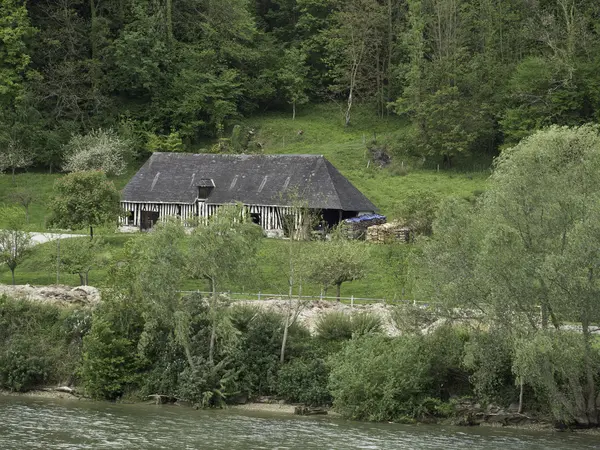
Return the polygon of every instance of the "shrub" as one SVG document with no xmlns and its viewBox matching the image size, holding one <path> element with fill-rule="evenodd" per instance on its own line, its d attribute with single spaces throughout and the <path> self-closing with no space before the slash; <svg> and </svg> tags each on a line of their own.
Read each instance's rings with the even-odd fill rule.
<svg viewBox="0 0 600 450">
<path fill-rule="evenodd" d="M 0 386 L 11 391 L 24 392 L 36 386 L 44 384 L 48 381 L 53 361 L 49 358 L 32 354 L 32 346 L 21 340 L 18 345 L 13 345 L 12 348 L 0 356 Z"/>
<path fill-rule="evenodd" d="M 331 401 L 331 396 L 327 386 L 329 372 L 322 358 L 315 358 L 311 359 L 297 358 L 282 366 L 278 374 L 278 381 L 277 394 L 281 396 L 288 402 L 299 402 L 314 406 L 329 404 Z"/>
<path fill-rule="evenodd" d="M 427 396 L 431 389 L 430 364 L 428 353 L 425 348 L 425 339 L 419 336 L 409 336 L 391 339 L 377 334 L 348 341 L 341 351 L 330 359 L 331 373 L 328 386 L 332 394 L 334 408 L 346 418 L 372 421 L 395 420 L 404 416 L 414 417 L 416 406 Z"/>
<path fill-rule="evenodd" d="M 377 315 L 367 312 L 360 312 L 352 315 L 352 330 L 353 336 L 361 336 L 369 334 L 381 333 L 383 328 L 381 318 Z"/>
<path fill-rule="evenodd" d="M 488 331 L 473 333 L 470 340 L 465 346 L 464 367 L 471 372 L 470 381 L 475 394 L 481 400 L 485 402 L 497 402 L 503 404 L 507 404 L 515 400 L 517 393 L 515 386 L 515 380 L 511 369 L 514 357 L 510 335 L 502 330 L 492 329 Z"/>
<path fill-rule="evenodd" d="M 24 300 L 15 300 L 2 296 L 0 300 L 0 388 L 16 391 L 26 391 L 42 384 L 71 382 L 79 360 L 81 349 L 81 334 L 87 331 L 86 321 L 87 313 L 80 310 Z"/>
<path fill-rule="evenodd" d="M 239 373 L 239 382 L 242 393 L 249 396 L 260 395 L 271 395 L 275 392 L 277 375 L 279 367 L 279 354 L 282 336 L 282 323 L 283 319 L 280 314 L 244 306 L 235 306 L 232 311 L 231 316 L 232 325 L 240 332 L 237 350 L 233 358 Z M 290 342 L 294 340 L 293 330 L 290 330 Z"/>
<path fill-rule="evenodd" d="M 84 350 L 81 374 L 86 392 L 93 398 L 113 400 L 123 395 L 127 387 L 133 383 L 136 378 L 136 371 L 135 348 L 130 340 L 117 334 L 112 328 L 109 322 L 100 317 L 95 317 L 93 323 L 91 331 L 84 339 Z"/>
<path fill-rule="evenodd" d="M 316 324 L 316 333 L 319 338 L 330 341 L 338 341 L 350 339 L 353 333 L 352 317 L 351 316 L 340 311 L 333 311 L 319 317 Z"/>
<path fill-rule="evenodd" d="M 395 215 L 403 220 L 408 227 L 416 234 L 431 235 L 432 231 L 432 225 L 435 218 L 440 201 L 440 197 L 432 192 L 419 190 L 407 195 L 404 199 L 398 206 Z"/>
</svg>

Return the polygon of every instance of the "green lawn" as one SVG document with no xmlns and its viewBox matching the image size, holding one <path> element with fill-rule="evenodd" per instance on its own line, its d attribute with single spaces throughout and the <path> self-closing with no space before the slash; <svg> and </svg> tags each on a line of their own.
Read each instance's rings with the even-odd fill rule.
<svg viewBox="0 0 600 450">
<path fill-rule="evenodd" d="M 33 200 L 30 206 L 30 220 L 29 229 L 32 231 L 44 231 L 47 229 L 46 224 L 48 213 L 48 205 L 53 195 L 53 189 L 55 181 L 64 174 L 51 174 L 44 172 L 30 171 L 16 174 L 13 181 L 11 174 L 0 174 L 0 204 L 9 205 L 15 204 L 13 197 L 14 194 L 25 189 L 33 195 Z M 137 170 L 137 167 L 132 167 L 124 174 L 120 176 L 111 178 L 118 189 L 122 189 Z M 0 216 L 0 228 L 2 228 L 4 218 Z M 85 229 L 80 231 L 87 233 Z"/>
<path fill-rule="evenodd" d="M 398 263 L 412 250 L 412 246 L 399 244 L 391 246 L 374 244 L 369 246 L 370 258 L 369 271 L 365 279 L 342 285 L 342 296 L 352 296 L 366 298 L 399 298 L 402 294 L 402 284 L 398 278 Z M 287 294 L 287 279 L 285 273 L 280 270 L 281 264 L 280 255 L 286 254 L 287 241 L 263 238 L 261 242 L 252 279 L 242 284 L 233 284 L 227 288 L 233 292 L 276 294 Z M 53 241 L 34 247 L 30 255 L 16 270 L 16 284 L 48 285 L 56 283 L 56 266 L 57 242 Z M 106 257 L 114 263 L 122 259 L 124 243 L 133 236 L 125 234 L 115 235 L 103 235 L 107 246 Z M 91 271 L 89 275 L 89 284 L 100 287 L 105 286 L 107 280 L 109 263 Z M 203 282 L 189 279 L 181 285 L 181 290 L 207 290 L 208 286 Z M 62 272 L 59 275 L 59 283 L 74 286 L 79 285 L 79 276 Z M 302 288 L 303 295 L 319 295 L 321 288 L 306 283 Z M 11 273 L 5 265 L 0 270 L 0 283 L 11 284 Z M 309 248 L 316 243 L 310 242 L 301 244 Z M 333 290 L 327 295 L 335 295 Z"/>
</svg>

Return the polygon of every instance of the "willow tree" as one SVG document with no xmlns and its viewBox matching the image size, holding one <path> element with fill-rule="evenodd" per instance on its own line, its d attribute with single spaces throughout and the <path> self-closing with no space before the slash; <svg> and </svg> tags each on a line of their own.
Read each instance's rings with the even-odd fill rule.
<svg viewBox="0 0 600 450">
<path fill-rule="evenodd" d="M 250 221 L 242 207 L 238 205 L 223 206 L 223 207 L 204 224 L 200 224 L 193 232 L 188 243 L 187 264 L 188 273 L 193 278 L 207 281 L 211 292 L 210 299 L 211 333 L 208 358 L 209 362 L 213 362 L 219 322 L 219 292 L 228 287 L 228 283 L 237 282 L 243 277 L 252 272 L 253 267 L 252 260 L 256 254 L 259 240 L 262 235 L 261 229 Z"/>
<path fill-rule="evenodd" d="M 519 385 L 528 384 L 542 394 L 554 411 L 557 419 L 574 421 L 586 425 L 598 425 L 600 420 L 596 396 L 600 356 L 592 344 L 591 324 L 600 322 L 600 281 L 597 275 L 600 264 L 598 213 L 600 206 L 600 134 L 597 126 L 588 125 L 575 128 L 553 127 L 537 133 L 499 156 L 487 191 L 475 208 L 455 202 L 442 208 L 434 228 L 433 238 L 425 248 L 422 260 L 428 297 L 438 299 L 453 308 L 458 307 L 465 311 L 479 311 L 478 316 L 496 328 L 502 327 L 511 335 L 518 357 L 514 362 L 513 371 Z M 534 370 L 539 355 L 550 354 L 549 340 L 559 347 L 559 334 L 545 331 L 552 326 L 560 331 L 566 321 L 578 323 L 582 332 L 577 335 L 580 345 L 568 345 L 574 339 L 564 339 L 564 351 L 571 352 L 572 359 L 559 358 L 547 359 L 554 362 L 544 371 Z"/>
</svg>

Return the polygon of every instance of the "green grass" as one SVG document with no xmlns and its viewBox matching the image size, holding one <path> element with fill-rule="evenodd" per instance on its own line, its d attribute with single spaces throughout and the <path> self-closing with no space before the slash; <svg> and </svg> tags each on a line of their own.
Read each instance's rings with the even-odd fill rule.
<svg viewBox="0 0 600 450">
<path fill-rule="evenodd" d="M 364 279 L 342 285 L 342 296 L 348 297 L 352 296 L 364 298 L 385 298 L 390 299 L 399 298 L 402 294 L 402 286 L 397 277 L 397 266 L 396 262 L 412 250 L 412 246 L 402 245 L 387 246 L 372 244 L 370 248 L 370 270 Z M 263 238 L 260 243 L 256 266 L 251 280 L 227 286 L 231 292 L 259 293 L 284 295 L 288 292 L 286 275 L 281 269 L 281 255 L 286 254 L 288 241 Z M 45 285 L 56 283 L 56 256 L 57 248 L 56 241 L 35 246 L 27 259 L 17 267 L 15 274 L 17 284 Z M 106 256 L 114 263 L 122 259 L 123 248 L 126 241 L 132 238 L 132 235 L 122 234 L 120 235 L 106 235 L 102 237 L 107 245 Z M 101 287 L 105 286 L 107 282 L 109 263 L 101 267 L 93 269 L 88 276 L 90 285 Z M 208 286 L 202 281 L 187 279 L 181 285 L 181 290 L 208 290 Z M 61 272 L 59 283 L 74 286 L 79 285 L 79 276 Z M 5 266 L 0 266 L 0 283 L 8 284 L 12 283 L 9 269 Z M 302 288 L 302 295 L 320 295 L 320 288 L 314 285 L 304 284 Z M 304 250 L 309 251 L 314 242 L 306 242 Z M 335 295 L 333 290 L 328 293 L 329 297 Z M 293 294 L 298 294 L 296 288 Z"/>
<path fill-rule="evenodd" d="M 26 190 L 33 195 L 33 200 L 30 206 L 30 214 L 29 231 L 46 231 L 46 222 L 48 215 L 48 206 L 53 196 L 53 189 L 56 180 L 65 175 L 56 173 L 52 174 L 42 172 L 30 171 L 16 174 L 13 181 L 11 174 L 0 174 L 0 205 L 19 205 L 14 202 L 13 195 L 20 190 Z M 123 189 L 127 183 L 137 170 L 137 167 L 132 167 L 123 175 L 116 177 L 110 177 L 119 191 Z M 4 218 L 0 216 L 0 229 L 4 224 Z M 88 230 L 76 230 L 75 232 L 81 231 L 86 234 Z"/>
<path fill-rule="evenodd" d="M 389 141 L 404 133 L 408 124 L 396 117 L 377 118 L 367 106 L 359 106 L 354 109 L 351 127 L 344 127 L 342 114 L 337 105 L 309 105 L 300 109 L 296 120 L 292 121 L 290 114 L 270 113 L 248 118 L 244 124 L 256 130 L 255 140 L 261 143 L 264 152 L 268 154 L 280 153 L 323 154 L 385 214 L 393 218 L 398 207 L 409 194 L 420 191 L 434 191 L 442 196 L 472 197 L 475 191 L 484 190 L 489 171 L 468 172 L 436 170 L 410 170 L 402 177 L 397 170 L 367 166 L 369 160 L 365 142 L 370 142 L 376 135 L 378 142 Z M 401 297 L 402 289 L 395 261 L 406 252 L 411 251 L 411 246 L 384 246 L 372 245 L 371 250 L 371 271 L 365 279 L 342 285 L 342 296 L 385 298 Z M 31 208 L 30 230 L 43 231 L 48 213 L 47 206 L 51 198 L 54 182 L 62 175 L 33 172 L 16 174 L 14 184 L 10 175 L 0 175 L 0 203 L 11 203 L 11 194 L 25 187 L 36 195 Z M 232 291 L 280 293 L 287 292 L 286 280 L 279 268 L 277 255 L 284 251 L 285 242 L 265 239 L 262 243 L 256 274 L 251 283 L 231 286 Z M 47 254 L 55 250 L 55 242 L 36 247 L 31 256 L 16 271 L 17 284 L 50 284 L 56 281 L 55 267 L 50 263 Z M 114 236 L 111 230 L 97 230 L 109 243 L 109 253 L 117 259 L 124 243 L 130 236 L 124 235 Z M 107 269 L 104 267 L 90 272 L 90 284 L 102 286 L 107 277 Z M 113 179 L 118 189 L 122 189 L 138 168 L 133 166 L 125 175 Z M 60 274 L 61 283 L 75 285 L 80 281 L 76 275 Z M 189 280 L 183 284 L 182 289 L 206 289 L 202 283 Z M 6 267 L 0 267 L 0 282 L 10 283 L 10 273 Z M 319 290 L 314 286 L 304 286 L 303 294 L 319 294 Z M 0 228 L 4 224 L 0 216 Z"/>
<path fill-rule="evenodd" d="M 393 217 L 398 206 L 408 194 L 421 190 L 432 191 L 444 196 L 472 197 L 474 192 L 484 190 L 489 174 L 488 170 L 474 172 L 434 170 L 409 170 L 406 176 L 396 175 L 393 169 L 375 167 L 369 164 L 369 156 L 366 144 L 376 135 L 378 142 L 392 139 L 407 129 L 407 123 L 395 116 L 379 118 L 366 106 L 358 106 L 354 111 L 352 125 L 346 129 L 339 108 L 335 105 L 326 105 L 315 105 L 300 111 L 295 120 L 281 113 L 271 113 L 248 119 L 245 125 L 256 129 L 256 141 L 261 143 L 265 153 L 272 154 L 280 153 L 321 154 L 329 160 L 360 190 L 379 208 L 381 213 Z M 300 129 L 303 133 L 298 135 Z"/>
</svg>

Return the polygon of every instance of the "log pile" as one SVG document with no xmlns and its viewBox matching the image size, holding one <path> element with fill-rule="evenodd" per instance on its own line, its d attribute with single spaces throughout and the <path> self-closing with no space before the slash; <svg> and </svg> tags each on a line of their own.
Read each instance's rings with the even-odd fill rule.
<svg viewBox="0 0 600 450">
<path fill-rule="evenodd" d="M 351 239 L 364 240 L 366 236 L 367 230 L 371 226 L 384 224 L 386 221 L 386 217 L 378 214 L 368 214 L 348 219 L 346 219 L 342 222 L 343 232 L 346 238 Z"/>
<path fill-rule="evenodd" d="M 375 243 L 385 243 L 397 241 L 405 243 L 409 242 L 410 236 L 410 229 L 399 222 L 392 222 L 371 226 L 367 230 L 366 240 Z"/>
</svg>

